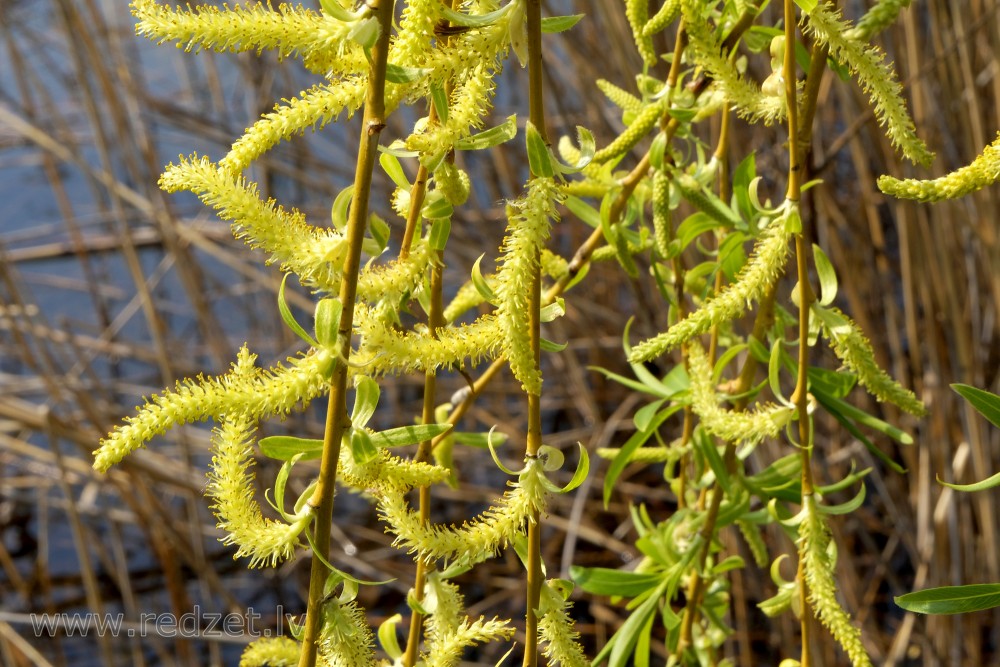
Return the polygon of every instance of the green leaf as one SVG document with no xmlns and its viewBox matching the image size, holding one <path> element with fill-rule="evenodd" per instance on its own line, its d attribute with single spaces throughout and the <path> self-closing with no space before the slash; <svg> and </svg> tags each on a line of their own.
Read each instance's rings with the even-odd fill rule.
<svg viewBox="0 0 1000 667">
<path fill-rule="evenodd" d="M 474 286 L 480 295 L 489 303 L 496 303 L 497 297 L 495 293 L 489 285 L 481 271 L 480 265 L 484 255 L 480 255 L 474 263 L 471 273 L 471 279 Z"/>
<path fill-rule="evenodd" d="M 780 403 L 789 407 L 794 407 L 794 404 L 784 396 L 780 386 L 780 377 L 782 354 L 782 341 L 780 338 L 775 340 L 770 352 L 768 367 L 768 378 L 770 389 Z"/>
<path fill-rule="evenodd" d="M 540 343 L 540 347 L 542 351 L 550 353 L 556 353 L 561 352 L 568 347 L 568 342 L 559 344 L 545 338 L 541 338 Z"/>
<path fill-rule="evenodd" d="M 468 432 L 458 432 L 454 434 L 455 441 L 460 445 L 484 449 L 488 449 L 488 436 L 482 433 Z M 498 432 L 492 436 L 493 440 L 499 441 L 499 444 L 506 442 L 508 435 Z"/>
<path fill-rule="evenodd" d="M 559 33 L 568 30 L 577 24 L 585 15 L 583 14 L 576 14 L 563 16 L 545 17 L 541 19 L 541 32 L 550 34 Z"/>
<path fill-rule="evenodd" d="M 356 12 L 350 11 L 345 8 L 336 0 L 320 0 L 320 6 L 325 13 L 338 21 L 347 23 L 356 21 L 362 16 L 362 12 Z M 368 11 L 366 8 L 361 11 Z"/>
<path fill-rule="evenodd" d="M 402 84 L 414 83 L 423 78 L 432 71 L 431 69 L 396 65 L 391 63 L 387 63 L 386 68 L 386 80 L 391 83 Z"/>
<path fill-rule="evenodd" d="M 440 252 L 444 250 L 450 235 L 451 225 L 450 217 L 441 217 L 433 220 L 428 239 L 430 247 L 434 250 Z"/>
<path fill-rule="evenodd" d="M 836 274 L 832 264 L 827 256 L 820 246 L 813 244 L 814 260 L 820 284 L 821 292 L 821 297 L 818 302 L 824 306 L 829 305 L 833 302 L 836 296 L 838 288 L 838 282 Z"/>
<path fill-rule="evenodd" d="M 415 444 L 435 438 L 453 428 L 451 424 L 442 423 L 440 424 L 430 424 L 406 426 L 389 429 L 375 433 L 370 436 L 373 444 L 380 448 L 403 446 Z"/>
<path fill-rule="evenodd" d="M 756 176 L 755 154 L 751 153 L 743 159 L 734 172 L 733 177 L 733 195 L 736 201 L 736 207 L 742 218 L 746 220 L 754 220 L 756 210 L 750 201 L 749 190 L 750 184 Z M 766 41 L 770 43 L 770 37 Z"/>
<path fill-rule="evenodd" d="M 361 428 L 352 428 L 350 436 L 350 449 L 352 457 L 355 463 L 359 465 L 363 465 L 375 460 L 378 456 L 378 450 L 367 431 Z"/>
<path fill-rule="evenodd" d="M 581 485 L 589 473 L 590 465 L 589 453 L 583 445 L 578 442 L 580 453 L 580 457 L 574 475 L 568 483 L 558 491 L 561 493 L 567 493 L 575 489 Z"/>
<path fill-rule="evenodd" d="M 861 425 L 879 432 L 905 445 L 912 445 L 914 441 L 911 435 L 886 422 L 866 413 L 844 401 L 827 396 L 822 399 L 823 404 L 832 412 L 836 411 Z"/>
<path fill-rule="evenodd" d="M 730 282 L 735 282 L 739 272 L 746 263 L 746 254 L 743 247 L 746 238 L 745 234 L 739 231 L 731 231 L 723 240 L 719 248 L 718 260 L 719 266 L 723 273 Z"/>
<path fill-rule="evenodd" d="M 503 143 L 513 138 L 517 134 L 516 115 L 511 115 L 502 124 L 479 133 L 460 140 L 454 144 L 457 150 L 478 150 L 490 148 Z"/>
<path fill-rule="evenodd" d="M 284 293 L 287 280 L 290 274 L 286 273 L 282 279 L 278 294 L 278 305 L 280 314 L 286 325 L 304 341 L 313 347 L 319 347 L 319 343 L 308 334 L 295 319 L 290 310 L 285 299 Z"/>
<path fill-rule="evenodd" d="M 989 609 L 1000 606 L 1000 583 L 941 587 L 914 592 L 893 598 L 901 608 L 909 611 L 926 614 L 951 614 L 964 613 Z"/>
<path fill-rule="evenodd" d="M 281 516 L 287 522 L 291 523 L 295 520 L 284 511 L 284 496 L 288 478 L 293 466 L 300 458 L 299 456 L 293 456 L 283 464 L 276 478 L 274 492 L 275 501 L 274 506 Z"/>
<path fill-rule="evenodd" d="M 696 430 L 692 439 L 693 443 L 705 458 L 714 474 L 717 481 L 728 497 L 732 492 L 729 475 L 723 460 L 715 443 L 715 439 L 710 436 L 702 427 Z"/>
<path fill-rule="evenodd" d="M 314 325 L 317 342 L 324 347 L 334 347 L 338 337 L 338 331 L 343 307 L 338 298 L 323 298 L 317 304 L 314 319 Z"/>
<path fill-rule="evenodd" d="M 577 135 L 579 147 L 579 157 L 572 165 L 558 164 L 559 172 L 568 174 L 578 172 L 590 164 L 596 151 L 596 142 L 591 132 L 586 128 L 582 126 L 577 126 Z M 563 140 L 568 141 L 564 136 Z"/>
<path fill-rule="evenodd" d="M 427 194 L 425 202 L 421 210 L 422 217 L 434 221 L 450 218 L 454 211 L 452 205 L 443 194 L 435 190 Z M 432 246 L 435 240 L 432 227 Z M 443 250 L 443 245 L 439 248 L 435 246 L 436 250 Z M 445 236 L 443 241 L 447 241 L 447 236 Z"/>
<path fill-rule="evenodd" d="M 264 455 L 277 460 L 288 461 L 297 455 L 301 455 L 300 460 L 311 460 L 320 458 L 323 450 L 323 440 L 315 439 L 308 439 L 289 436 L 271 436 L 261 439 L 258 444 Z"/>
<path fill-rule="evenodd" d="M 555 172 L 551 154 L 549 149 L 541 135 L 531 121 L 527 121 L 526 126 L 526 144 L 530 170 L 532 174 L 537 177 L 552 177 Z"/>
<path fill-rule="evenodd" d="M 995 426 L 1000 427 L 1000 397 L 984 390 L 964 384 L 956 383 L 950 385 L 952 389 L 962 396 L 967 402 Z"/>
<path fill-rule="evenodd" d="M 547 323 L 565 315 L 565 301 L 562 297 L 558 298 L 550 304 L 542 308 L 541 309 L 539 314 L 540 322 Z"/>
<path fill-rule="evenodd" d="M 379 157 L 380 164 L 385 172 L 395 184 L 397 186 L 402 189 L 407 190 L 412 186 L 407 178 L 399 160 L 396 156 L 388 152 L 382 152 Z"/>
<path fill-rule="evenodd" d="M 376 17 L 372 17 L 357 22 L 348 33 L 347 38 L 352 41 L 358 44 L 367 52 L 374 46 L 380 33 L 380 26 Z"/>
<path fill-rule="evenodd" d="M 377 635 L 380 644 L 384 652 L 388 655 L 390 659 L 395 661 L 404 654 L 399 644 L 396 629 L 396 625 L 403 621 L 401 614 L 397 613 L 384 621 L 380 624 Z"/>
<path fill-rule="evenodd" d="M 350 205 L 353 192 L 353 185 L 351 185 L 341 191 L 336 197 L 331 209 L 331 220 L 334 228 L 341 232 L 346 228 L 348 216 L 348 210 Z"/>
<path fill-rule="evenodd" d="M 633 421 L 637 429 L 641 431 L 647 429 L 655 416 L 667 399 L 660 399 L 644 406 L 637 411 L 633 417 Z"/>
<path fill-rule="evenodd" d="M 856 425 L 843 414 L 839 410 L 838 404 L 835 404 L 830 397 L 820 392 L 813 392 L 816 399 L 849 433 L 862 442 L 868 451 L 888 465 L 891 469 L 900 474 L 905 474 L 907 470 L 878 448 L 858 429 Z"/>
<path fill-rule="evenodd" d="M 514 3 L 510 3 L 497 10 L 485 14 L 477 15 L 471 15 L 455 11 L 447 5 L 443 5 L 436 11 L 440 11 L 444 19 L 456 26 L 469 27 L 483 27 L 494 23 L 508 11 Z"/>
<path fill-rule="evenodd" d="M 514 476 L 518 475 L 518 472 L 507 468 L 500 460 L 490 436 L 492 435 L 493 430 L 492 428 L 487 438 L 487 443 L 491 456 L 498 468 L 507 474 Z"/>
<path fill-rule="evenodd" d="M 854 374 L 847 372 L 834 371 L 818 367 L 810 366 L 807 372 L 810 389 L 814 394 L 818 392 L 838 399 L 846 397 L 858 380 Z"/>
<path fill-rule="evenodd" d="M 369 217 L 369 224 L 368 228 L 372 238 L 376 246 L 376 251 L 369 254 L 376 256 L 382 253 L 386 248 L 390 235 L 390 229 L 388 223 L 375 213 L 372 213 Z"/>
<path fill-rule="evenodd" d="M 596 209 L 577 197 L 573 196 L 568 196 L 564 202 L 567 209 L 583 222 L 595 229 L 601 226 L 601 222 L 600 212 Z"/>
<path fill-rule="evenodd" d="M 355 383 L 355 396 L 351 419 L 351 425 L 357 429 L 365 427 L 376 410 L 380 395 L 380 388 L 375 380 L 366 376 L 360 376 Z"/>
<path fill-rule="evenodd" d="M 840 515 L 852 513 L 861 506 L 866 496 L 866 487 L 863 483 L 858 492 L 853 499 L 844 503 L 837 505 L 817 505 L 818 510 L 823 514 L 832 515 Z"/>
<path fill-rule="evenodd" d="M 432 103 L 435 110 L 441 123 L 446 123 L 448 119 L 449 109 L 449 102 L 447 92 L 443 85 L 436 83 L 430 86 L 430 90 Z"/>
<path fill-rule="evenodd" d="M 979 482 L 965 485 L 948 483 L 938 479 L 939 483 L 947 487 L 957 490 L 967 492 L 972 492 L 984 490 L 1000 486 L 1000 471 L 992 476 Z"/>
<path fill-rule="evenodd" d="M 649 628 L 649 622 L 656 612 L 661 598 L 667 589 L 668 581 L 663 581 L 656 590 L 636 608 L 611 639 L 614 643 L 609 660 L 609 667 L 625 667 L 629 662 L 633 649 L 637 643 L 643 630 Z"/>
<path fill-rule="evenodd" d="M 714 230 L 720 226 L 718 222 L 703 212 L 700 211 L 693 214 L 680 223 L 677 229 L 676 238 L 671 247 L 670 254 L 666 259 L 670 259 L 679 254 L 696 238 L 702 234 Z"/>
<path fill-rule="evenodd" d="M 818 3 L 818 0 L 795 0 L 795 4 L 798 5 L 801 10 L 807 14 L 813 11 L 816 7 Z"/>
<path fill-rule="evenodd" d="M 605 477 L 603 494 L 604 506 L 607 507 L 616 481 L 628 463 L 632 453 L 649 439 L 660 425 L 676 412 L 682 409 L 683 405 L 678 404 L 669 407 L 656 415 L 647 428 L 636 432 L 623 444 L 618 453 L 611 462 Z"/>
</svg>

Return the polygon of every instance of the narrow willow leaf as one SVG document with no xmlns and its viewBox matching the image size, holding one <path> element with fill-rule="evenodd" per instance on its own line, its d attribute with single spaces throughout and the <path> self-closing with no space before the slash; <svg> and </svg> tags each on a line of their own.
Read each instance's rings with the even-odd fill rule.
<svg viewBox="0 0 1000 667">
<path fill-rule="evenodd" d="M 436 221 L 450 218 L 454 211 L 453 206 L 441 192 L 437 191 L 432 191 L 427 194 L 425 203 L 421 211 L 421 215 L 426 219 Z M 437 250 L 443 250 L 447 239 L 447 234 L 443 238 L 435 235 L 432 227 L 431 235 L 432 247 Z M 448 229 L 450 232 L 450 222 Z"/>
<path fill-rule="evenodd" d="M 395 447 L 415 444 L 429 440 L 449 431 L 454 427 L 446 422 L 438 424 L 426 424 L 406 426 L 389 429 L 371 434 L 371 441 L 379 448 Z"/>
<path fill-rule="evenodd" d="M 577 14 L 571 15 L 548 17 L 541 18 L 541 32 L 551 34 L 563 32 L 575 26 L 586 14 Z"/>
<path fill-rule="evenodd" d="M 955 383 L 950 385 L 953 390 L 959 394 L 975 409 L 995 426 L 1000 427 L 1000 397 L 984 390 L 964 384 Z"/>
<path fill-rule="evenodd" d="M 395 184 L 399 188 L 406 190 L 410 189 L 411 185 L 406 176 L 401 164 L 396 156 L 388 152 L 381 152 L 379 159 L 380 164 L 385 172 Z"/>
<path fill-rule="evenodd" d="M 378 450 L 367 431 L 360 428 L 351 429 L 349 445 L 352 458 L 357 465 L 362 466 L 375 460 L 379 456 Z"/>
<path fill-rule="evenodd" d="M 319 347 L 319 343 L 308 334 L 295 319 L 288 306 L 284 294 L 287 280 L 290 274 L 286 272 L 282 278 L 282 282 L 278 292 L 278 302 L 279 312 L 286 325 L 304 341 L 313 347 Z"/>
<path fill-rule="evenodd" d="M 567 493 L 579 487 L 588 476 L 590 468 L 590 464 L 589 453 L 582 443 L 578 443 L 580 454 L 577 467 L 572 478 L 565 486 L 558 490 L 559 493 Z"/>
<path fill-rule="evenodd" d="M 322 455 L 323 447 L 323 440 L 299 438 L 290 436 L 270 436 L 259 441 L 260 450 L 264 455 L 277 460 L 288 461 L 300 454 L 300 461 L 319 459 Z"/>
<path fill-rule="evenodd" d="M 526 140 L 529 165 L 532 174 L 537 177 L 551 178 L 555 172 L 551 154 L 547 145 L 539 132 L 529 120 L 526 125 Z"/>
<path fill-rule="evenodd" d="M 583 222 L 592 228 L 598 228 L 601 224 L 601 220 L 599 211 L 582 200 L 574 196 L 570 196 L 566 198 L 564 203 L 567 209 Z"/>
<path fill-rule="evenodd" d="M 830 305 L 835 299 L 838 289 L 838 283 L 836 273 L 831 262 L 821 247 L 813 243 L 813 255 L 821 290 L 821 297 L 818 302 L 824 306 Z"/>
<path fill-rule="evenodd" d="M 649 621 L 654 617 L 662 597 L 666 592 L 669 582 L 663 581 L 631 614 L 611 639 L 613 646 L 608 663 L 609 667 L 624 667 L 629 664 L 634 649 L 644 630 L 649 628 Z"/>
<path fill-rule="evenodd" d="M 441 12 L 443 17 L 453 25 L 473 28 L 484 27 L 494 23 L 504 16 L 511 8 L 514 3 L 512 2 L 494 11 L 478 15 L 472 15 L 456 11 L 445 4 L 437 10 Z"/>
<path fill-rule="evenodd" d="M 451 230 L 451 218 L 446 216 L 433 219 L 428 240 L 430 247 L 434 250 L 439 252 L 443 251 L 446 246 Z M 449 208 L 452 206 L 447 204 Z"/>
<path fill-rule="evenodd" d="M 828 515 L 837 515 L 850 514 L 859 508 L 863 503 L 866 496 L 866 486 L 862 484 L 859 491 L 852 500 L 838 505 L 825 505 L 817 504 L 817 509 L 822 513 Z"/>
<path fill-rule="evenodd" d="M 671 416 L 683 408 L 683 405 L 672 405 L 658 414 L 650 423 L 648 428 L 634 433 L 622 446 L 618 453 L 612 461 L 605 476 L 603 495 L 604 507 L 608 506 L 617 479 L 630 461 L 632 453 L 652 437 L 657 428 Z"/>
<path fill-rule="evenodd" d="M 285 506 L 284 499 L 285 490 L 291 470 L 294 465 L 301 457 L 296 455 L 284 463 L 280 469 L 275 481 L 274 492 L 274 506 L 284 520 L 290 523 L 294 522 L 294 518 L 286 513 L 284 509 Z"/>
<path fill-rule="evenodd" d="M 414 83 L 426 77 L 432 70 L 427 68 L 423 68 L 403 66 L 387 63 L 386 68 L 386 80 L 391 83 L 400 84 L 405 84 Z"/>
<path fill-rule="evenodd" d="M 364 376 L 359 376 L 355 382 L 355 395 L 353 408 L 351 416 L 351 425 L 358 430 L 364 428 L 373 415 L 377 407 L 380 396 L 380 389 L 378 384 L 374 379 Z"/>
<path fill-rule="evenodd" d="M 989 609 L 1000 606 L 1000 584 L 979 584 L 977 585 L 953 586 L 928 589 L 895 597 L 894 600 L 900 607 L 909 611 L 926 614 L 950 614 L 965 613 Z"/>
<path fill-rule="evenodd" d="M 353 185 L 351 185 L 341 191 L 335 199 L 331 209 L 331 220 L 335 229 L 339 231 L 343 231 L 347 224 L 348 216 L 348 212 L 353 193 Z"/>
<path fill-rule="evenodd" d="M 449 109 L 448 96 L 445 87 L 439 84 L 430 85 L 431 100 L 440 122 L 447 123 L 449 114 Z"/>
<path fill-rule="evenodd" d="M 454 144 L 457 150 L 480 150 L 490 148 L 501 144 L 513 138 L 517 134 L 516 115 L 510 115 L 503 124 L 494 127 L 484 131 L 460 140 Z"/>
<path fill-rule="evenodd" d="M 337 298 L 324 298 L 319 301 L 316 306 L 314 327 L 317 341 L 320 345 L 327 347 L 335 346 L 338 336 L 338 332 L 343 306 Z"/>
<path fill-rule="evenodd" d="M 374 252 L 368 253 L 372 256 L 378 256 L 386 249 L 390 235 L 390 229 L 388 223 L 374 212 L 369 217 L 369 222 L 368 229 L 375 246 Z"/>
<path fill-rule="evenodd" d="M 979 482 L 965 485 L 945 482 L 939 479 L 938 482 L 947 487 L 957 490 L 967 492 L 974 492 L 994 488 L 1000 486 L 1000 473 L 997 473 L 992 476 Z"/>
<path fill-rule="evenodd" d="M 474 263 L 471 272 L 471 279 L 474 286 L 484 300 L 491 303 L 495 303 L 498 298 L 483 275 L 481 271 L 480 265 L 484 255 L 480 255 Z"/>
<path fill-rule="evenodd" d="M 849 404 L 839 399 L 835 399 L 831 396 L 825 396 L 822 401 L 831 405 L 839 413 L 863 426 L 873 429 L 905 445 L 911 445 L 915 442 L 908 433 Z"/>
<path fill-rule="evenodd" d="M 550 353 L 558 353 L 564 351 L 568 346 L 568 341 L 565 343 L 556 343 L 543 337 L 540 341 L 540 347 L 542 351 Z"/>
<path fill-rule="evenodd" d="M 851 435 L 857 439 L 875 456 L 896 472 L 904 475 L 908 470 L 878 448 L 861 432 L 859 428 L 838 409 L 837 405 L 831 401 L 831 397 L 814 391 L 813 394 L 817 400 Z"/>
<path fill-rule="evenodd" d="M 396 630 L 396 626 L 403 621 L 401 614 L 397 613 L 383 621 L 380 625 L 377 634 L 379 642 L 385 652 L 391 660 L 396 660 L 403 656 L 403 652 L 398 641 Z"/>
</svg>

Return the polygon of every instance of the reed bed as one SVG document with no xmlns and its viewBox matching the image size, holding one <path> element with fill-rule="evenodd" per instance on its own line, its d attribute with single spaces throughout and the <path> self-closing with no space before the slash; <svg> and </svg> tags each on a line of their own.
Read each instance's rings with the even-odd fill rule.
<svg viewBox="0 0 1000 667">
<path fill-rule="evenodd" d="M 207 430 L 179 430 L 105 476 L 92 472 L 90 454 L 100 437 L 149 393 L 195 373 L 225 371 L 244 339 L 273 361 L 295 353 L 295 340 L 273 314 L 279 274 L 247 259 L 247 251 L 192 200 L 166 197 L 156 186 L 157 174 L 178 153 L 218 151 L 276 99 L 299 91 L 306 75 L 272 60 L 240 56 L 183 57 L 136 40 L 123 2 L 39 0 L 0 3 L 0 426 L 0 662 L 10 665 L 233 664 L 243 638 L 234 635 L 167 638 L 151 633 L 34 636 L 30 613 L 121 613 L 127 624 L 139 623 L 143 613 L 264 613 L 255 630 L 281 622 L 276 613 L 300 613 L 308 572 L 295 563 L 271 573 L 249 572 L 217 540 L 220 534 L 204 500 Z M 841 596 L 857 612 L 872 659 L 883 665 L 987 665 L 1000 660 L 1000 614 L 929 618 L 901 612 L 890 598 L 917 588 L 1000 580 L 998 493 L 953 494 L 934 480 L 975 481 L 1000 470 L 1000 433 L 990 428 L 948 388 L 953 381 L 1000 391 L 1000 230 L 996 187 L 956 202 L 921 207 L 884 198 L 873 185 L 878 174 L 917 174 L 897 161 L 854 87 L 829 76 L 824 85 L 810 166 L 814 175 L 836 186 L 815 190 L 812 233 L 842 274 L 841 303 L 872 337 L 882 365 L 915 390 L 932 411 L 924 420 L 885 415 L 914 434 L 913 448 L 879 442 L 909 470 L 904 476 L 885 469 L 843 431 L 827 426 L 820 442 L 833 479 L 853 463 L 874 467 L 865 508 L 838 525 Z M 964 164 L 990 142 L 1000 124 L 1000 7 L 990 0 L 943 0 L 911 8 L 883 40 L 909 89 L 919 133 L 939 155 L 932 176 Z M 548 444 L 581 442 L 591 449 L 620 444 L 630 435 L 637 398 L 587 368 L 625 369 L 618 302 L 655 303 L 650 280 L 630 281 L 612 267 L 597 266 L 589 278 L 589 295 L 549 332 L 571 346 L 550 361 L 544 406 Z M 589 82 L 601 77 L 627 88 L 640 64 L 631 49 L 608 47 L 631 42 L 619 2 L 594 0 L 583 21 L 546 61 L 553 92 L 554 127 L 567 134 L 578 123 L 607 138 L 620 121 Z M 617 566 L 632 560 L 628 503 L 645 502 L 652 513 L 670 506 L 654 472 L 630 471 L 609 508 L 600 503 L 601 470 L 575 494 L 557 500 L 546 523 L 545 560 L 567 570 L 570 564 Z M 269 157 L 254 175 L 265 192 L 280 192 L 317 220 L 328 214 L 331 193 L 349 183 L 353 141 L 333 132 L 307 137 Z M 359 498 L 338 501 L 336 564 L 364 579 L 400 581 L 383 599 L 362 601 L 384 617 L 405 609 L 409 561 L 397 558 L 370 508 Z M 478 218 L 456 221 L 451 234 L 498 241 L 504 199 L 524 179 L 523 157 L 515 148 L 469 161 Z M 734 575 L 738 631 L 729 647 L 738 664 L 775 664 L 776 647 L 797 643 L 797 627 L 764 624 L 753 603 L 769 596 L 765 582 Z M 465 420 L 523 440 L 518 384 L 508 374 L 493 383 Z M 521 586 L 521 565 L 511 556 L 479 569 L 469 615 L 499 609 Z M 436 492 L 437 516 L 458 519 L 496 494 L 497 479 L 471 472 L 459 490 Z M 620 623 L 624 611 L 604 599 L 577 602 L 586 644 L 600 647 Z M 393 404 L 398 424 L 420 415 L 421 377 L 401 377 L 382 399 Z M 781 159 L 781 137 L 735 133 L 757 149 L 760 172 Z M 309 413 L 266 427 L 268 433 L 320 434 L 320 415 Z M 555 247 L 568 256 L 587 234 L 569 219 L 556 230 Z M 648 311 L 634 332 L 645 335 L 663 326 L 666 314 Z M 446 270 L 454 283 L 468 275 L 472 256 Z M 520 99 L 499 100 L 497 118 L 522 105 Z M 272 479 L 277 465 L 260 460 L 259 476 Z M 441 380 L 450 392 L 466 380 L 456 375 Z M 825 665 L 837 665 L 832 643 L 821 656 Z M 470 462 L 485 454 L 472 449 L 460 454 Z M 292 305 L 310 308 L 301 289 Z M 468 658 L 494 665 L 495 655 Z M 761 461 L 777 456 L 763 447 Z"/>
</svg>

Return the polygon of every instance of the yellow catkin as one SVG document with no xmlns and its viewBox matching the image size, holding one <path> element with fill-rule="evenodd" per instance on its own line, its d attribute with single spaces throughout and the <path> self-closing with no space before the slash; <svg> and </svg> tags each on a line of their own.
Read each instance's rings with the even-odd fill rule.
<svg viewBox="0 0 1000 667">
<path fill-rule="evenodd" d="M 807 34 L 829 47 L 830 56 L 848 67 L 857 78 L 862 88 L 868 95 L 879 123 L 885 127 L 892 144 L 914 163 L 929 164 L 935 156 L 916 135 L 915 126 L 906 108 L 902 95 L 902 87 L 894 72 L 885 61 L 885 55 L 880 49 L 846 37 L 851 25 L 842 19 L 839 11 L 827 2 L 821 0 L 809 13 L 804 29 Z"/>
<path fill-rule="evenodd" d="M 997 182 L 1000 178 L 1000 133 L 996 140 L 968 165 L 960 168 L 940 178 L 927 180 L 911 179 L 898 179 L 884 175 L 879 177 L 877 184 L 882 192 L 895 197 L 925 202 L 936 202 L 965 196 Z"/>
<path fill-rule="evenodd" d="M 810 604 L 816 616 L 831 633 L 848 655 L 854 667 L 870 667 L 871 663 L 862 643 L 860 631 L 852 625 L 850 617 L 837 600 L 834 575 L 835 563 L 829 556 L 828 548 L 831 540 L 829 529 L 820 513 L 814 496 L 808 495 L 803 498 L 805 517 L 799 528 L 799 553 L 803 563 Z"/>
<path fill-rule="evenodd" d="M 783 272 L 789 252 L 787 244 L 792 234 L 785 228 L 784 217 L 774 219 L 761 235 L 750 258 L 733 283 L 714 296 L 706 300 L 699 309 L 664 332 L 633 347 L 629 359 L 631 363 L 639 363 L 653 359 L 690 339 L 707 331 L 714 325 L 733 320 L 743 314 L 753 302 L 759 300 Z"/>
<path fill-rule="evenodd" d="M 297 641 L 287 637 L 266 637 L 254 641 L 245 648 L 240 658 L 239 667 L 292 667 L 298 663 L 301 646 Z"/>
</svg>

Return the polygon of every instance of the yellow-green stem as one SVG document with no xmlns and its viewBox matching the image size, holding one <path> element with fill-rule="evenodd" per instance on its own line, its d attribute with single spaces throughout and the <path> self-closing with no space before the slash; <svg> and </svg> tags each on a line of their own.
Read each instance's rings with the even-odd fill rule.
<svg viewBox="0 0 1000 667">
<path fill-rule="evenodd" d="M 537 614 L 543 582 L 540 540 L 540 516 L 536 510 L 529 519 L 528 530 L 527 585 L 525 643 L 523 667 L 535 667 L 538 663 L 538 619 Z M 544 86 L 542 64 L 541 0 L 528 0 L 526 10 L 529 83 L 529 120 L 548 144 L 544 107 Z M 534 263 L 535 269 L 531 277 L 529 289 L 529 336 L 536 367 L 540 367 L 541 340 L 540 329 L 540 314 L 542 301 L 540 260 L 536 255 Z M 526 457 L 535 457 L 541 446 L 541 416 L 540 395 L 528 392 L 528 427 L 526 447 Z"/>
<path fill-rule="evenodd" d="M 361 251 L 368 215 L 368 204 L 379 136 L 385 125 L 384 91 L 391 18 L 393 11 L 393 0 L 370 0 L 369 5 L 380 25 L 380 35 L 372 51 L 372 59 L 354 183 L 354 195 L 347 226 L 348 250 L 339 297 L 342 305 L 342 312 L 338 330 L 338 361 L 331 377 L 323 452 L 316 489 L 309 502 L 316 510 L 314 546 L 317 552 L 311 563 L 307 611 L 299 667 L 315 667 L 316 652 L 322 621 L 322 602 L 327 569 L 323 561 L 328 561 L 335 486 L 341 439 L 348 419 L 346 410 L 347 368 L 345 361 L 350 357 L 354 314 Z"/>
<path fill-rule="evenodd" d="M 802 461 L 801 486 L 803 500 L 813 492 L 811 465 L 811 439 L 807 389 L 809 356 L 808 340 L 809 310 L 812 299 L 808 278 L 807 251 L 803 233 L 798 233 L 795 238 L 799 305 L 798 350 L 798 371 L 796 385 L 792 398 L 798 410 L 799 442 Z M 783 71 L 787 109 L 789 165 L 787 199 L 797 203 L 801 196 L 802 173 L 800 144 L 799 111 L 797 106 L 795 48 L 797 36 L 796 31 L 795 6 L 793 0 L 784 0 L 785 44 Z M 800 666 L 811 667 L 812 662 L 811 641 L 811 613 L 804 570 L 804 560 L 800 555 L 798 571 L 799 598 L 802 606 L 800 621 L 801 651 Z"/>
</svg>

